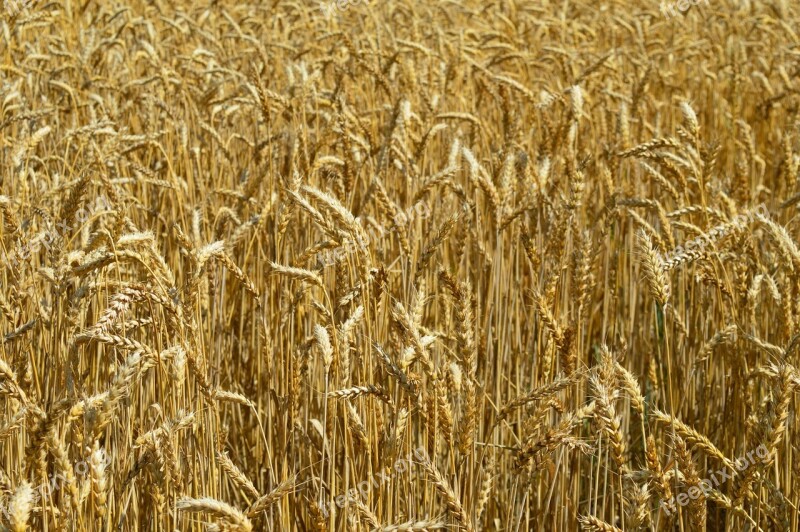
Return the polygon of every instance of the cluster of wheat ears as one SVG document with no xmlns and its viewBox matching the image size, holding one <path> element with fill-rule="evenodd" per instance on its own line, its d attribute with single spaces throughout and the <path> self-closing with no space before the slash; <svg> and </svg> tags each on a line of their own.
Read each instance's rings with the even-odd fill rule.
<svg viewBox="0 0 800 532">
<path fill-rule="evenodd" d="M 9 530 L 289 530 L 797 531 L 800 527 L 800 223 L 800 7 L 795 0 L 717 0 L 666 20 L 651 0 L 377 1 L 324 17 L 315 1 L 43 0 L 3 15 L 0 40 L 0 526 Z M 322 258 L 342 246 L 350 250 L 334 262 Z M 421 204 L 427 216 L 402 217 Z M 704 245 L 673 253 L 690 240 Z"/>
</svg>

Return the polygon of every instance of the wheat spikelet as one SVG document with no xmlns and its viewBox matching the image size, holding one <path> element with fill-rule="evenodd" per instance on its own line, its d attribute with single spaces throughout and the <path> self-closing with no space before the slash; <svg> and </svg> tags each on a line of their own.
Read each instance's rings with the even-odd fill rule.
<svg viewBox="0 0 800 532">
<path fill-rule="evenodd" d="M 345 208 L 337 199 L 328 194 L 306 185 L 302 185 L 301 190 L 316 199 L 322 204 L 326 206 L 327 210 L 334 218 L 337 222 L 345 226 L 354 237 L 362 232 L 361 226 L 356 220 L 352 213 Z"/>
<path fill-rule="evenodd" d="M 756 218 L 766 229 L 776 244 L 784 261 L 784 265 L 792 272 L 800 265 L 800 251 L 794 241 L 784 227 L 777 224 L 770 218 L 760 213 L 756 213 Z"/>
<path fill-rule="evenodd" d="M 661 423 L 675 428 L 676 432 L 692 447 L 697 446 L 710 456 L 712 456 L 720 460 L 724 465 L 731 470 L 734 466 L 733 462 L 729 459 L 705 436 L 699 433 L 678 419 L 671 416 L 657 409 L 652 411 L 653 418 Z"/>
<path fill-rule="evenodd" d="M 339 348 L 339 352 L 341 357 L 342 375 L 343 375 L 342 384 L 346 386 L 349 383 L 351 370 L 350 363 L 350 347 L 351 341 L 355 328 L 362 320 L 364 316 L 364 309 L 363 305 L 359 305 L 353 312 L 349 318 L 341 325 L 338 339 L 340 343 Z"/>
<path fill-rule="evenodd" d="M 477 504 L 476 519 L 479 523 L 485 510 L 494 486 L 495 461 L 491 457 L 484 471 L 484 477 L 481 485 Z"/>
<path fill-rule="evenodd" d="M 314 335 L 317 345 L 319 346 L 326 369 L 329 369 L 333 361 L 334 350 L 328 333 L 326 329 L 320 325 L 315 325 L 314 330 Z"/>
<path fill-rule="evenodd" d="M 235 403 L 243 405 L 255 410 L 256 410 L 256 406 L 250 399 L 239 393 L 217 389 L 212 392 L 212 396 L 215 400 Z"/>
<path fill-rule="evenodd" d="M 8 343 L 20 338 L 34 328 L 38 321 L 37 319 L 33 319 L 22 325 L 16 329 L 4 335 L 2 344 Z"/>
<path fill-rule="evenodd" d="M 251 481 L 247 477 L 230 459 L 227 454 L 219 452 L 217 455 L 217 460 L 230 479 L 241 489 L 253 498 L 259 498 L 259 493 Z"/>
<path fill-rule="evenodd" d="M 510 413 L 515 410 L 532 402 L 543 400 L 549 398 L 577 381 L 581 374 L 573 374 L 567 377 L 560 377 L 554 380 L 552 383 L 541 386 L 522 396 L 517 398 L 503 406 L 498 414 L 496 424 L 507 418 Z"/>
<path fill-rule="evenodd" d="M 366 523 L 373 530 L 380 529 L 381 527 L 380 523 L 377 517 L 361 500 L 357 500 L 355 503 L 357 509 L 360 517 L 362 521 Z"/>
<path fill-rule="evenodd" d="M 651 497 L 647 486 L 644 485 L 636 487 L 631 501 L 632 511 L 628 519 L 627 524 L 633 529 L 646 529 L 651 526 L 650 510 L 649 505 Z"/>
<path fill-rule="evenodd" d="M 268 493 L 260 497 L 248 508 L 246 513 L 248 517 L 253 518 L 261 512 L 266 510 L 288 494 L 295 488 L 295 477 L 290 477 L 281 482 L 281 483 Z"/>
<path fill-rule="evenodd" d="M 105 451 L 100 450 L 96 444 L 90 458 L 91 487 L 94 506 L 98 515 L 101 519 L 107 514 L 107 501 L 108 487 L 106 461 Z"/>
<path fill-rule="evenodd" d="M 308 270 L 280 265 L 275 263 L 270 263 L 271 274 L 276 275 L 282 275 L 292 279 L 294 279 L 309 283 L 316 286 L 323 287 L 322 279 L 315 273 Z"/>
<path fill-rule="evenodd" d="M 362 420 L 357 411 L 350 401 L 345 404 L 347 409 L 348 417 L 348 424 L 355 439 L 361 443 L 366 449 L 369 445 L 369 437 L 367 433 L 367 430 Z"/>
<path fill-rule="evenodd" d="M 777 357 L 782 357 L 784 353 L 784 349 L 778 346 L 766 341 L 762 339 L 749 334 L 743 334 L 742 337 L 747 340 L 760 349 L 761 349 L 772 356 Z"/>
<path fill-rule="evenodd" d="M 448 445 L 452 444 L 453 428 L 453 416 L 451 406 L 447 396 L 447 392 L 443 381 L 441 379 L 436 381 L 436 405 L 438 417 L 438 421 L 440 425 L 442 433 Z"/>
<path fill-rule="evenodd" d="M 26 408 L 23 407 L 16 412 L 0 429 L 0 441 L 7 438 L 17 429 L 22 425 L 28 412 Z"/>
<path fill-rule="evenodd" d="M 65 491 L 69 496 L 69 501 L 74 511 L 77 510 L 81 502 L 78 485 L 73 466 L 70 462 L 65 445 L 55 430 L 47 434 L 47 445 L 54 458 L 54 463 L 58 475 L 66 481 Z"/>
<path fill-rule="evenodd" d="M 20 225 L 16 215 L 12 207 L 12 201 L 8 196 L 0 195 L 0 212 L 3 216 L 3 220 L 7 230 L 11 234 L 19 233 Z"/>
<path fill-rule="evenodd" d="M 773 418 L 767 434 L 767 441 L 765 442 L 769 451 L 770 460 L 774 459 L 778 446 L 786 431 L 786 425 L 789 414 L 789 405 L 792 393 L 797 389 L 797 377 L 789 365 L 782 365 L 777 372 L 777 383 L 772 414 Z"/>
<path fill-rule="evenodd" d="M 622 530 L 614 526 L 592 516 L 581 516 L 579 519 L 582 529 L 587 532 L 620 532 Z"/>
<path fill-rule="evenodd" d="M 374 349 L 388 374 L 397 380 L 398 384 L 408 393 L 415 397 L 418 393 L 417 383 L 410 379 L 408 375 L 398 366 L 391 359 L 385 352 L 382 347 L 377 344 L 374 344 Z"/>
<path fill-rule="evenodd" d="M 735 341 L 736 337 L 736 333 L 738 329 L 736 325 L 730 325 L 714 334 L 710 340 L 703 345 L 698 354 L 697 363 L 700 363 L 707 360 L 717 346 Z"/>
<path fill-rule="evenodd" d="M 661 256 L 658 254 L 649 237 L 645 232 L 641 231 L 638 235 L 639 249 L 642 256 L 642 265 L 644 272 L 644 278 L 648 285 L 651 294 L 661 307 L 665 306 L 670 296 L 670 288 L 669 281 L 665 273 L 665 268 Z"/>
<path fill-rule="evenodd" d="M 11 529 L 15 532 L 23 532 L 28 529 L 28 521 L 34 502 L 34 491 L 29 483 L 23 481 L 16 489 L 9 503 L 7 515 L 11 525 Z"/>
<path fill-rule="evenodd" d="M 252 524 L 248 518 L 239 510 L 223 502 L 210 498 L 199 498 L 181 497 L 176 504 L 176 509 L 180 511 L 196 513 L 198 512 L 207 513 L 216 517 L 234 526 L 237 530 L 250 532 L 252 529 Z"/>
<path fill-rule="evenodd" d="M 427 471 L 436 489 L 440 496 L 445 502 L 446 507 L 449 513 L 463 526 L 468 530 L 472 530 L 472 526 L 460 500 L 458 498 L 452 488 L 433 463 L 425 459 L 422 463 L 423 468 Z"/>
<path fill-rule="evenodd" d="M 609 440 L 617 467 L 622 475 L 627 471 L 627 448 L 624 437 L 622 433 L 620 419 L 617 415 L 614 405 L 616 398 L 616 390 L 610 389 L 608 385 L 596 376 L 590 376 L 590 382 L 592 387 L 596 392 L 596 419 Z"/>
<path fill-rule="evenodd" d="M 644 419 L 645 411 L 645 400 L 640 389 L 637 379 L 625 368 L 619 363 L 619 362 L 615 362 L 615 368 L 620 378 L 623 387 L 626 391 L 631 401 L 631 404 L 640 416 Z"/>
<path fill-rule="evenodd" d="M 228 255 L 222 252 L 215 257 L 219 262 L 225 266 L 227 270 L 231 272 L 242 284 L 248 292 L 252 294 L 256 300 L 257 304 L 260 304 L 260 296 L 257 288 L 252 280 L 232 261 Z"/>
<path fill-rule="evenodd" d="M 382 532 L 423 532 L 429 530 L 435 530 L 445 528 L 445 525 L 436 521 L 430 520 L 423 520 L 421 521 L 408 521 L 404 523 L 388 525 L 376 528 Z"/>
<path fill-rule="evenodd" d="M 674 138 L 666 137 L 662 137 L 639 145 L 626 151 L 619 153 L 619 157 L 626 158 L 640 155 L 646 152 L 649 152 L 659 148 L 667 148 L 680 149 L 683 147 L 681 143 Z"/>
<path fill-rule="evenodd" d="M 124 364 L 119 367 L 115 375 L 110 388 L 107 393 L 103 398 L 97 417 L 95 429 L 98 432 L 112 421 L 111 415 L 123 399 L 130 394 L 133 381 L 139 374 L 142 370 L 141 364 L 142 358 L 140 351 L 135 351 L 126 360 Z"/>
<path fill-rule="evenodd" d="M 431 260 L 435 252 L 449 236 L 458 221 L 458 215 L 454 215 L 443 222 L 436 232 L 433 238 L 425 247 L 420 255 L 416 265 L 416 271 L 415 276 L 418 277 L 424 272 Z"/>
<path fill-rule="evenodd" d="M 534 458 L 540 457 L 553 451 L 561 445 L 565 445 L 586 450 L 586 446 L 574 440 L 571 436 L 572 431 L 581 421 L 594 413 L 596 408 L 596 403 L 592 402 L 579 408 L 565 416 L 556 426 L 551 428 L 540 438 L 533 438 L 522 447 L 518 449 L 515 461 L 515 470 L 524 467 Z"/>
<path fill-rule="evenodd" d="M 386 190 L 381 180 L 375 177 L 372 184 L 375 186 L 376 196 L 380 210 L 392 221 L 392 226 L 399 240 L 404 253 L 409 255 L 410 251 L 410 245 L 405 225 L 400 223 L 404 218 L 400 210 L 390 199 Z"/>
<path fill-rule="evenodd" d="M 387 404 L 392 404 L 392 400 L 382 388 L 369 384 L 371 385 L 359 386 L 355 386 L 350 388 L 328 392 L 329 397 L 340 399 L 354 399 L 360 396 L 367 395 L 373 395 L 377 397 Z"/>
<path fill-rule="evenodd" d="M 104 332 L 122 315 L 130 308 L 133 302 L 142 300 L 146 298 L 143 290 L 137 287 L 126 287 L 112 297 L 108 307 L 92 329 L 96 330 L 99 332 Z"/>
<path fill-rule="evenodd" d="M 666 500 L 670 500 L 672 496 L 671 486 L 664 472 L 659 458 L 657 453 L 656 442 L 652 435 L 647 435 L 647 450 L 645 454 L 645 460 L 647 471 L 652 477 L 655 486 L 661 495 L 662 499 Z"/>
<path fill-rule="evenodd" d="M 433 374 L 434 369 L 425 345 L 423 345 L 423 339 L 420 335 L 419 326 L 419 316 L 410 316 L 402 304 L 398 302 L 392 309 L 392 316 L 402 330 L 405 337 L 411 345 L 409 356 L 404 358 L 401 367 L 406 370 L 411 364 L 417 360 L 421 360 L 424 364 L 425 370 L 429 375 Z"/>
<path fill-rule="evenodd" d="M 686 444 L 680 436 L 676 436 L 675 444 L 677 460 L 684 475 L 685 485 L 689 487 L 690 491 L 693 487 L 696 491 L 700 483 L 700 479 L 692 458 L 691 453 L 687 448 Z M 705 529 L 706 523 L 706 513 L 705 496 L 701 491 L 700 495 L 696 497 L 692 497 L 690 501 L 689 515 L 692 526 L 699 530 Z"/>
</svg>

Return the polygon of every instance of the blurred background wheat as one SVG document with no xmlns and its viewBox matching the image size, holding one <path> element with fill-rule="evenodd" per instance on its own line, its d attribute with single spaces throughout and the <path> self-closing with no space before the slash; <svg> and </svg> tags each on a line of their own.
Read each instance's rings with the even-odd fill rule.
<svg viewBox="0 0 800 532">
<path fill-rule="evenodd" d="M 10 530 L 597 530 L 800 530 L 800 445 L 797 408 L 800 313 L 800 185 L 800 6 L 793 0 L 712 0 L 666 18 L 654 0 L 373 1 L 327 12 L 313 2 L 44 0 L 4 10 L 0 39 L 0 498 L 2 526 Z"/>
</svg>

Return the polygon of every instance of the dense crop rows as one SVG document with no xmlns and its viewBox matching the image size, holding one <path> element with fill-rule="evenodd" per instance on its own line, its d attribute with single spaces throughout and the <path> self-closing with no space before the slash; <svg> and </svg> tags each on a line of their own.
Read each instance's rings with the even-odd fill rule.
<svg viewBox="0 0 800 532">
<path fill-rule="evenodd" d="M 6 3 L 0 35 L 0 520 L 9 530 L 561 530 L 798 530 L 800 497 L 800 362 L 800 36 L 800 7 L 795 0 L 709 0 L 667 16 L 653 0 L 368 1 L 320 5 L 303 1 L 43 1 Z"/>
</svg>

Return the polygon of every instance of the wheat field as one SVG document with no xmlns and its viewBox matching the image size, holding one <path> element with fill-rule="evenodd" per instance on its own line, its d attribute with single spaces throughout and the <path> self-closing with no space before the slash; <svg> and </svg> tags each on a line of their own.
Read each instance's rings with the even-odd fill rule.
<svg viewBox="0 0 800 532">
<path fill-rule="evenodd" d="M 0 38 L 0 524 L 2 530 L 424 531 L 800 531 L 800 219 L 800 5 L 794 0 L 499 0 L 211 1 L 5 0 Z"/>
</svg>

